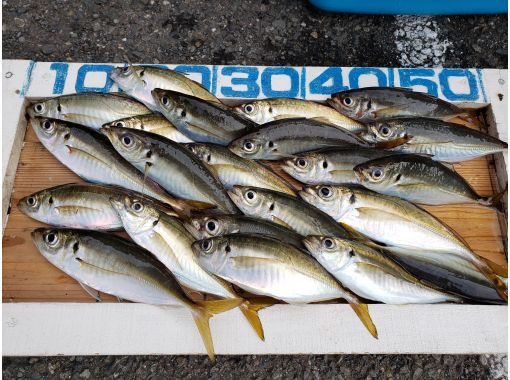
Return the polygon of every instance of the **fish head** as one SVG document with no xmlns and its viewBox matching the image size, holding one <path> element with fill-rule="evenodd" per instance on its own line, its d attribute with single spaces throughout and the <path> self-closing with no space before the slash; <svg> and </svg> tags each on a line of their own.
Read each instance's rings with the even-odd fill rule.
<svg viewBox="0 0 510 380">
<path fill-rule="evenodd" d="M 140 118 L 136 116 L 132 117 L 130 117 L 113 121 L 114 122 L 104 124 L 103 127 L 109 127 L 114 126 L 112 127 L 126 128 L 142 130 L 143 128 L 143 124 Z"/>
<path fill-rule="evenodd" d="M 54 200 L 52 195 L 48 190 L 43 190 L 27 196 L 19 200 L 17 206 L 24 214 L 29 216 L 34 219 L 44 221 L 48 216 L 54 212 Z"/>
<path fill-rule="evenodd" d="M 32 240 L 42 255 L 54 265 L 63 270 L 73 266 L 79 267 L 79 262 L 76 258 L 80 247 L 79 237 L 71 230 L 50 228 L 38 228 L 31 233 Z"/>
<path fill-rule="evenodd" d="M 28 106 L 26 110 L 30 118 L 34 118 L 39 117 L 57 119 L 61 119 L 64 112 L 63 107 L 60 103 L 60 98 L 52 98 L 50 99 L 34 102 Z"/>
<path fill-rule="evenodd" d="M 241 186 L 235 185 L 232 189 L 227 191 L 229 196 L 236 205 L 244 214 L 261 218 L 271 220 L 272 213 L 275 203 L 271 194 L 259 188 L 246 186 Z"/>
<path fill-rule="evenodd" d="M 299 193 L 300 197 L 308 203 L 314 206 L 338 220 L 352 207 L 349 201 L 350 194 L 354 195 L 349 187 L 324 185 L 315 185 L 313 186 L 305 187 Z"/>
<path fill-rule="evenodd" d="M 51 151 L 57 147 L 64 144 L 71 139 L 71 129 L 66 123 L 56 120 L 52 119 L 35 117 L 36 118 L 30 118 L 30 123 L 34 131 L 41 142 L 46 147 Z"/>
<path fill-rule="evenodd" d="M 207 271 L 214 274 L 219 275 L 227 262 L 232 253 L 232 249 L 230 245 L 230 240 L 228 236 L 219 236 L 217 237 L 204 239 L 196 241 L 192 245 L 192 250 L 200 265 Z"/>
<path fill-rule="evenodd" d="M 241 157 L 249 159 L 264 159 L 271 158 L 270 151 L 275 149 L 274 143 L 266 140 L 261 136 L 257 134 L 253 134 L 242 137 L 231 142 L 228 148 L 235 154 Z"/>
<path fill-rule="evenodd" d="M 368 120 L 373 118 L 372 113 L 374 111 L 372 99 L 360 92 L 354 91 L 347 91 L 333 94 L 331 98 L 327 100 L 328 104 L 344 115 L 357 120 Z"/>
<path fill-rule="evenodd" d="M 137 194 L 119 194 L 111 197 L 110 202 L 118 214 L 122 221 L 123 226 L 130 236 L 134 236 L 152 231 L 154 227 L 158 224 L 161 215 L 159 210 L 154 206 L 153 202 Z"/>
<path fill-rule="evenodd" d="M 329 270 L 337 271 L 345 267 L 353 258 L 355 256 L 354 249 L 349 240 L 335 237 L 311 235 L 304 238 L 303 243 L 312 256 L 322 265 Z"/>
<path fill-rule="evenodd" d="M 362 133 L 359 137 L 368 142 L 378 144 L 391 142 L 400 140 L 406 138 L 407 134 L 405 128 L 400 124 L 389 121 L 378 121 L 380 122 L 369 123 L 367 126 L 367 131 Z"/>
<path fill-rule="evenodd" d="M 319 182 L 329 177 L 328 168 L 329 165 L 326 158 L 320 154 L 312 153 L 308 153 L 285 160 L 282 169 L 288 174 L 299 181 L 306 183 Z"/>
<path fill-rule="evenodd" d="M 353 168 L 355 174 L 359 182 L 364 186 L 370 189 L 375 188 L 379 188 L 386 187 L 392 182 L 398 181 L 400 177 L 392 175 L 393 170 L 392 170 L 394 166 L 391 164 L 386 164 L 380 160 L 373 160 L 358 165 Z"/>
<path fill-rule="evenodd" d="M 130 92 L 135 89 L 141 86 L 144 86 L 144 82 L 140 74 L 143 69 L 141 67 L 129 65 L 114 68 L 109 74 L 109 76 L 119 87 L 119 88 L 126 92 Z"/>
<path fill-rule="evenodd" d="M 130 162 L 134 164 L 152 164 L 154 160 L 151 143 L 142 135 L 138 134 L 136 131 L 116 126 L 112 126 L 104 125 L 99 131 L 108 138 L 116 151 Z"/>
<path fill-rule="evenodd" d="M 179 93 L 172 91 L 157 88 L 152 90 L 151 94 L 156 105 L 161 113 L 174 124 L 178 124 L 183 121 L 188 121 L 188 114 L 184 103 Z"/>
<path fill-rule="evenodd" d="M 224 235 L 233 232 L 228 229 L 228 223 L 214 216 L 207 215 L 205 216 L 192 217 L 185 225 L 189 232 L 198 239 L 203 239 L 218 236 Z"/>
<path fill-rule="evenodd" d="M 273 111 L 270 103 L 264 100 L 259 100 L 261 101 L 256 101 L 239 105 L 233 108 L 235 112 L 236 112 L 253 121 L 258 124 L 263 124 L 274 120 Z"/>
</svg>

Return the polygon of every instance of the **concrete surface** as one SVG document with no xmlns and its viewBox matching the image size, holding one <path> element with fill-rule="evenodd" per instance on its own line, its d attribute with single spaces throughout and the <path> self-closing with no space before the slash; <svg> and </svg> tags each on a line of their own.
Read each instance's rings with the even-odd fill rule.
<svg viewBox="0 0 510 380">
<path fill-rule="evenodd" d="M 440 17 L 333 15 L 320 12 L 311 7 L 303 0 L 237 0 L 125 1 L 3 0 L 3 59 L 29 59 L 49 61 L 122 62 L 126 54 L 132 62 L 289 65 L 388 66 L 434 66 L 507 68 L 507 16 L 468 16 Z M 397 355 L 319 355 L 315 356 L 260 356 L 218 357 L 216 364 L 211 365 L 205 357 L 159 357 L 85 357 L 3 358 L 3 375 L 4 379 L 19 378 L 81 379 L 96 378 L 209 378 L 214 379 L 267 378 L 414 379 L 507 379 L 507 356 Z"/>
</svg>

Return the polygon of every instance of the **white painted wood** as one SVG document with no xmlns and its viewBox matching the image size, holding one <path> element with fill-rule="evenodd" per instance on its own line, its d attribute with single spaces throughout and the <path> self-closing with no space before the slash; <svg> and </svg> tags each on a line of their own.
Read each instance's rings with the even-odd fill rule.
<svg viewBox="0 0 510 380">
<path fill-rule="evenodd" d="M 507 306 L 435 305 L 412 305 L 406 306 L 370 305 L 370 312 L 379 332 L 379 340 L 372 338 L 362 325 L 348 305 L 322 305 L 276 305 L 260 312 L 266 335 L 266 342 L 260 342 L 237 309 L 212 318 L 211 327 L 217 354 L 259 354 L 406 353 L 442 353 L 459 354 L 482 353 L 506 353 L 508 336 Z M 16 303 L 3 305 L 3 355 L 49 355 L 204 354 L 204 348 L 191 317 L 186 309 L 175 307 L 166 309 L 154 306 L 135 304 L 123 304 Z"/>
<path fill-rule="evenodd" d="M 264 343 L 258 340 L 237 309 L 214 318 L 211 324 L 217 354 L 362 353 L 507 353 L 508 327 L 506 306 L 456 305 L 411 305 L 407 306 L 371 305 L 370 312 L 379 331 L 379 341 L 371 337 L 347 305 L 311 305 L 301 306 L 277 305 L 260 312 L 267 339 Z M 164 309 L 154 306 L 137 304 L 9 303 L 3 305 L 3 355 L 151 354 L 204 354 L 203 346 L 191 318 L 186 310 L 176 307 Z M 52 63 L 34 63 L 27 61 L 3 61 L 3 114 L 2 118 L 3 222 L 5 227 L 5 214 L 11 193 L 25 128 L 24 117 L 24 102 L 29 98 L 52 96 L 55 86 L 55 71 L 51 69 Z M 508 142 L 507 99 L 507 70 L 470 70 L 476 76 L 478 95 L 474 101 L 466 101 L 461 104 L 479 107 L 492 103 L 493 125 L 489 132 Z M 326 68 L 293 68 L 300 74 L 306 99 L 325 100 L 326 94 L 310 94 L 309 84 Z M 217 80 L 213 85 L 213 91 L 218 97 L 226 85 L 238 90 L 241 86 L 231 83 L 232 77 L 225 74 L 224 66 L 200 66 L 216 72 Z M 62 93 L 75 92 L 78 73 L 85 64 L 71 63 Z M 90 87 L 105 85 L 105 75 L 98 73 L 87 74 L 84 83 Z M 465 79 L 453 77 L 450 81 L 451 89 L 460 94 L 467 92 Z M 270 88 L 284 91 L 288 85 L 285 79 L 274 76 Z M 434 77 L 430 79 L 438 88 L 440 98 L 445 98 L 443 89 L 437 80 L 443 69 L 433 69 Z M 361 86 L 375 85 L 375 76 L 365 74 L 358 80 Z M 507 156 L 497 161 L 498 175 L 506 172 Z M 342 68 L 342 77 L 345 82 L 356 68 Z M 396 69 L 379 69 L 390 75 Z M 266 97 L 261 89 L 254 97 Z M 401 85 L 401 78 L 395 78 L 394 85 Z M 252 67 L 258 73 L 268 68 Z M 200 79 L 200 75 L 192 74 L 191 79 Z M 261 78 L 257 78 L 257 86 L 262 86 Z M 498 93 L 504 95 L 503 101 L 499 101 Z M 14 74 L 6 79 L 7 72 Z M 417 85 L 415 90 L 424 90 Z"/>
</svg>

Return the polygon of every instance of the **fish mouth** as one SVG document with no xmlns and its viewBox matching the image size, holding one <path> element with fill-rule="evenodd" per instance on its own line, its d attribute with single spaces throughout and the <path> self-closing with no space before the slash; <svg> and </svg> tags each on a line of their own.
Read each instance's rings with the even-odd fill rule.
<svg viewBox="0 0 510 380">
<path fill-rule="evenodd" d="M 313 255 L 314 253 L 320 245 L 321 243 L 321 237 L 316 235 L 310 235 L 305 237 L 302 241 L 308 251 Z"/>
<path fill-rule="evenodd" d="M 236 205 L 238 205 L 242 203 L 242 188 L 236 185 L 230 190 L 227 190 L 227 192 L 229 196 Z"/>
<path fill-rule="evenodd" d="M 110 80 L 111 78 L 114 82 L 120 75 L 120 74 L 123 70 L 123 68 L 121 67 L 117 67 L 113 69 L 112 69 L 109 74 Z"/>
<path fill-rule="evenodd" d="M 353 169 L 354 173 L 360 182 L 362 182 L 366 180 L 366 177 L 364 173 L 364 168 L 360 165 L 353 167 Z"/>
<path fill-rule="evenodd" d="M 107 124 L 103 124 L 101 128 L 100 127 L 99 132 L 109 138 L 111 138 L 113 135 L 112 127 L 113 127 L 112 123 L 105 123 Z"/>
<path fill-rule="evenodd" d="M 282 161 L 284 162 L 280 165 L 282 170 L 287 173 L 287 174 L 292 175 L 295 171 L 293 163 L 293 159 L 288 159 L 284 161 Z"/>
<path fill-rule="evenodd" d="M 124 209 L 124 203 L 120 201 L 120 200 L 113 197 L 110 197 L 109 200 L 110 203 L 115 210 L 119 212 L 120 211 Z"/>
<path fill-rule="evenodd" d="M 306 187 L 304 189 L 299 191 L 298 194 L 302 199 L 311 204 L 316 195 L 314 190 L 312 189 L 314 188 Z"/>
<path fill-rule="evenodd" d="M 160 88 L 156 88 L 151 91 L 151 93 L 152 97 L 156 100 L 159 100 L 161 96 L 165 93 L 166 90 Z"/>
<path fill-rule="evenodd" d="M 200 233 L 200 229 L 199 225 L 198 228 L 196 225 L 197 221 L 192 221 L 190 222 L 183 222 L 183 225 L 188 232 L 197 240 L 202 239 L 202 237 Z"/>
</svg>

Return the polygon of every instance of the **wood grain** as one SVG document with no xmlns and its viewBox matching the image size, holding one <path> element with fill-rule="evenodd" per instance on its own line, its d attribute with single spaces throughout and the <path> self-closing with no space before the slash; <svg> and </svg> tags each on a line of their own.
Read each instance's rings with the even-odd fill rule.
<svg viewBox="0 0 510 380">
<path fill-rule="evenodd" d="M 33 229 L 44 225 L 22 214 L 17 206 L 18 200 L 32 193 L 54 185 L 83 181 L 51 155 L 39 142 L 33 131 L 29 129 L 26 133 L 12 193 L 10 216 L 5 229 L 2 243 L 3 249 L 3 302 L 37 301 L 42 302 L 52 301 L 73 302 L 95 302 L 75 281 L 54 267 L 41 256 L 31 241 L 30 233 Z M 449 226 L 465 239 L 475 252 L 499 264 L 506 264 L 502 236 L 502 232 L 499 225 L 497 211 L 475 205 L 455 205 L 453 206 L 430 206 L 424 207 Z M 463 176 L 481 196 L 489 196 L 494 194 L 493 186 L 494 178 L 493 162 L 491 157 L 484 157 L 456 165 L 455 169 Z M 114 297 L 103 295 L 103 301 L 116 302 Z M 281 173 L 273 162 L 270 166 Z M 296 181 L 290 181 L 294 186 L 300 186 Z"/>
</svg>

